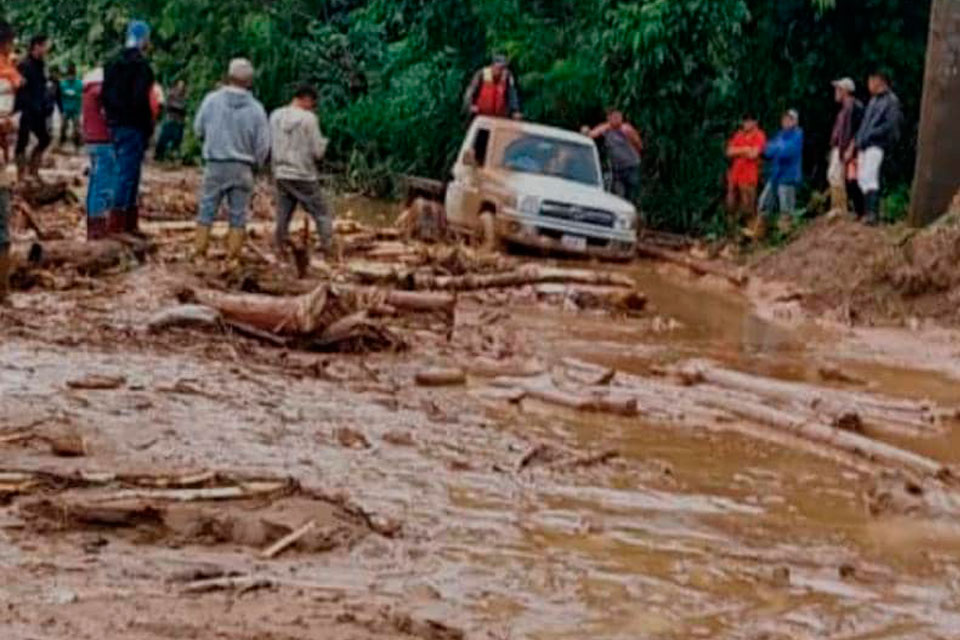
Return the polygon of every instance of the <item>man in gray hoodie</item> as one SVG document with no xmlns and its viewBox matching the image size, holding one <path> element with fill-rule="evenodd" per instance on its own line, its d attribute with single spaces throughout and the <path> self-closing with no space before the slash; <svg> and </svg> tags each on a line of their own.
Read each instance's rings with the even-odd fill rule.
<svg viewBox="0 0 960 640">
<path fill-rule="evenodd" d="M 254 189 L 254 170 L 265 165 L 270 154 L 270 140 L 269 125 L 265 109 L 250 93 L 254 77 L 254 68 L 247 59 L 234 59 L 229 66 L 227 85 L 206 96 L 196 116 L 194 128 L 196 136 L 203 140 L 203 155 L 205 170 L 201 196 L 195 245 L 196 258 L 205 258 L 210 243 L 211 227 L 223 200 L 227 202 L 230 228 L 227 240 L 228 260 L 235 264 L 239 262 L 245 240 L 247 213 Z"/>
<path fill-rule="evenodd" d="M 320 182 L 317 164 L 323 158 L 328 142 L 321 131 L 315 111 L 317 103 L 317 92 L 313 87 L 305 85 L 298 88 L 290 105 L 277 110 L 271 115 L 272 161 L 277 190 L 277 215 L 275 237 L 277 251 L 282 254 L 286 251 L 290 224 L 297 205 L 301 205 L 316 223 L 319 249 L 325 256 L 330 256 L 333 236 L 333 221 L 332 210 Z"/>
</svg>

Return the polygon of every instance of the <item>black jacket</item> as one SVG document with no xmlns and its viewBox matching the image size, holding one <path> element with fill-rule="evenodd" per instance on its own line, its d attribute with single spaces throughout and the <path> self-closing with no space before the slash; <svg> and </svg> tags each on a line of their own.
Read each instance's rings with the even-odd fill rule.
<svg viewBox="0 0 960 640">
<path fill-rule="evenodd" d="M 151 136 L 154 128 L 154 119 L 150 99 L 154 84 L 154 73 L 142 52 L 136 48 L 127 48 L 118 58 L 108 65 L 104 73 L 104 81 L 102 89 L 102 100 L 108 123 L 111 128 L 126 127 L 137 129 L 147 136 Z"/>
<path fill-rule="evenodd" d="M 29 56 L 18 67 L 19 71 L 23 78 L 24 82 L 18 92 L 16 99 L 17 110 L 29 117 L 38 117 L 45 118 L 52 114 L 52 103 L 48 92 L 45 61 Z"/>
<path fill-rule="evenodd" d="M 893 92 L 889 91 L 873 97 L 868 104 L 862 123 L 856 136 L 856 145 L 859 150 L 865 150 L 871 147 L 880 147 L 888 152 L 893 148 L 900 139 L 903 115 L 899 99 Z"/>
</svg>

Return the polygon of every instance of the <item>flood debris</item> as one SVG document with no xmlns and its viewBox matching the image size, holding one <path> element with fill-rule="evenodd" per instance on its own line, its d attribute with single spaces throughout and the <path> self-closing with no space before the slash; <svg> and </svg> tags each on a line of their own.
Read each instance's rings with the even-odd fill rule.
<svg viewBox="0 0 960 640">
<path fill-rule="evenodd" d="M 446 368 L 435 367 L 418 371 L 415 376 L 415 381 L 419 386 L 430 387 L 460 386 L 466 384 L 466 374 L 463 369 L 454 367 Z"/>
<path fill-rule="evenodd" d="M 120 375 L 112 375 L 92 374 L 80 378 L 69 380 L 67 383 L 68 388 L 75 390 L 116 390 L 126 385 L 127 381 L 125 377 Z"/>
</svg>

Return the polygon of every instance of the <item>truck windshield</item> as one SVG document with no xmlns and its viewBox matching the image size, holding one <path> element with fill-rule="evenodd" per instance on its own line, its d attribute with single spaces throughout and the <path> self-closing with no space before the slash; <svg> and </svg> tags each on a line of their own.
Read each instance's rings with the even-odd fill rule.
<svg viewBox="0 0 960 640">
<path fill-rule="evenodd" d="M 518 134 L 516 138 L 506 143 L 501 166 L 511 171 L 557 177 L 593 186 L 600 186 L 600 175 L 593 147 L 583 144 L 533 135 Z"/>
</svg>

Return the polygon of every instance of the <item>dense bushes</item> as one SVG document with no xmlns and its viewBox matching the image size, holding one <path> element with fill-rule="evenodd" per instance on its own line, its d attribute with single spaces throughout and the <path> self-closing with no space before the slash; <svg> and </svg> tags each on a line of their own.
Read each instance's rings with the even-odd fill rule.
<svg viewBox="0 0 960 640">
<path fill-rule="evenodd" d="M 461 93 L 471 73 L 495 50 L 510 54 L 522 88 L 527 118 L 573 128 L 602 117 L 604 104 L 620 104 L 642 130 L 648 143 L 642 204 L 655 224 L 698 231 L 709 228 L 716 212 L 723 169 L 722 144 L 743 109 L 758 110 L 768 128 L 775 128 L 779 111 L 788 106 L 799 107 L 808 136 L 807 171 L 813 181 L 822 180 L 829 127 L 834 112 L 829 81 L 843 74 L 862 79 L 871 65 L 883 64 L 891 68 L 911 126 L 898 159 L 890 168 L 894 183 L 910 180 L 930 2 L 921 0 L 518 0 L 231 0 L 91 0 L 66 3 L 55 0 L 17 0 L 7 3 L 9 17 L 27 31 L 46 30 L 55 35 L 60 46 L 56 59 L 93 63 L 116 49 L 125 20 L 132 15 L 149 19 L 156 29 L 154 60 L 165 81 L 186 77 L 196 100 L 218 80 L 229 57 L 241 54 L 252 58 L 260 70 L 257 91 L 270 107 L 284 101 L 288 88 L 302 78 L 315 81 L 322 89 L 322 123 L 333 139 L 331 159 L 353 188 L 389 189 L 392 175 L 402 171 L 444 177 L 466 122 L 460 110 Z"/>
</svg>

